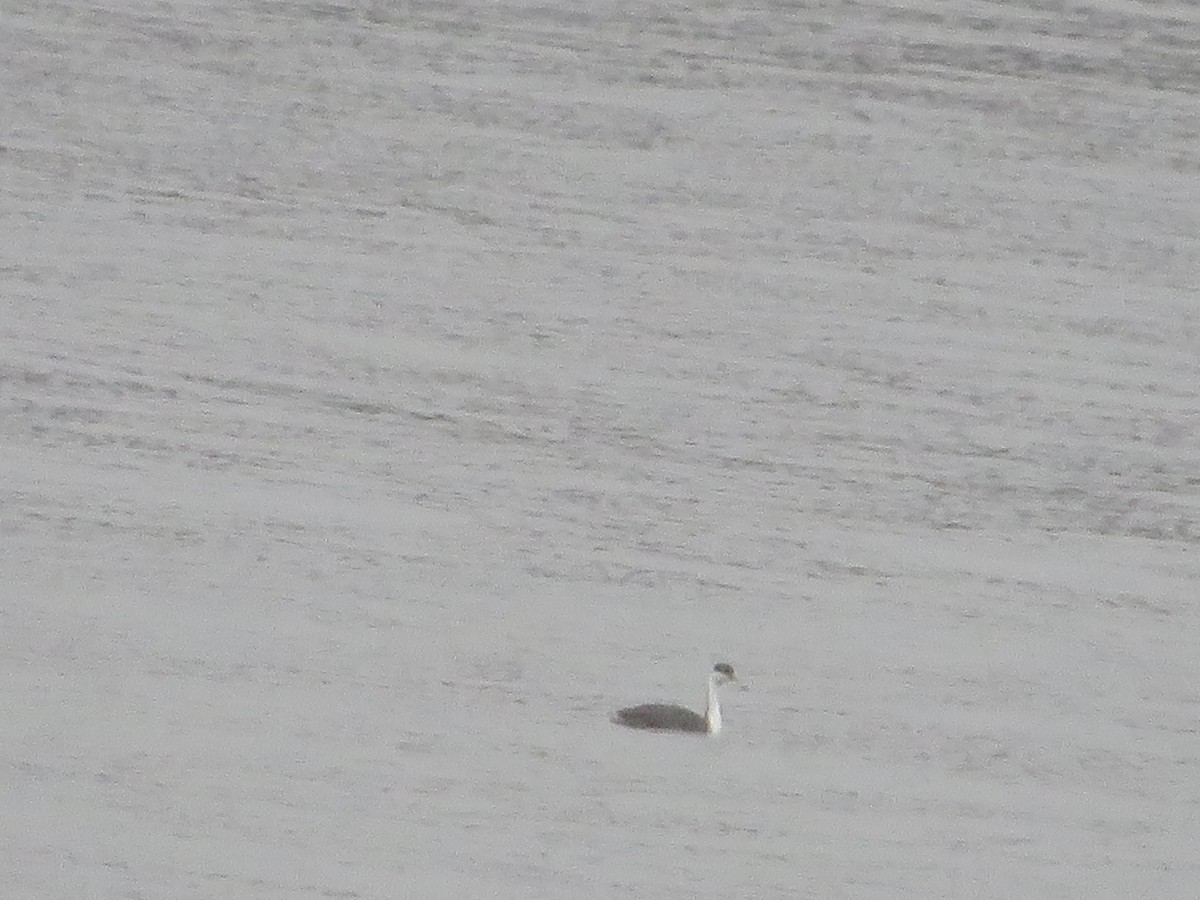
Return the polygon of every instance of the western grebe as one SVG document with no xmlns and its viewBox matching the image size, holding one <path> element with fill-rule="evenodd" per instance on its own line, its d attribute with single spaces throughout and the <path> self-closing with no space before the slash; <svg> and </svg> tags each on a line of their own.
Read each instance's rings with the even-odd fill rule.
<svg viewBox="0 0 1200 900">
<path fill-rule="evenodd" d="M 716 734 L 721 730 L 722 721 L 717 692 L 717 686 L 738 681 L 732 666 L 726 663 L 718 663 L 708 677 L 707 706 L 704 717 L 682 706 L 667 704 L 646 704 L 619 710 L 611 719 L 614 723 L 633 728 L 658 730 Z"/>
</svg>

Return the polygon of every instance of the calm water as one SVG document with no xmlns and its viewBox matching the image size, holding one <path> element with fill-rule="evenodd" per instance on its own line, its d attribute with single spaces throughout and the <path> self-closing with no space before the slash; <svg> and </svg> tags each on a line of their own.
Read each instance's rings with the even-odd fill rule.
<svg viewBox="0 0 1200 900">
<path fill-rule="evenodd" d="M 1194 896 L 1198 829 L 1200 440 L 1200 10 L 1183 3 L 770 4 L 500 3 L 12 3 L 0 15 L 0 219 L 0 454 L 0 611 L 2 866 L 14 898 L 737 897 L 901 898 Z M 733 661 L 752 689 L 726 695 L 726 731 L 715 741 L 625 732 L 608 723 L 612 708 L 655 698 L 702 706 L 705 674 L 715 660 Z"/>
</svg>

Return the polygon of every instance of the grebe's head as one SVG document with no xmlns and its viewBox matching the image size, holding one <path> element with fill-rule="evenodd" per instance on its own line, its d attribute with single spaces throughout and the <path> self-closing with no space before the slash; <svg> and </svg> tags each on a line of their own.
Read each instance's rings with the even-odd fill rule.
<svg viewBox="0 0 1200 900">
<path fill-rule="evenodd" d="M 719 663 L 714 666 L 713 673 L 714 682 L 719 685 L 732 682 L 735 683 L 739 682 L 732 666 L 727 663 Z"/>
</svg>

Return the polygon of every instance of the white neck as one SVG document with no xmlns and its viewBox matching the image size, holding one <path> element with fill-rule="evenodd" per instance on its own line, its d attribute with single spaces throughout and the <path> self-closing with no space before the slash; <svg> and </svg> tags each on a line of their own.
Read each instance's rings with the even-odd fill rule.
<svg viewBox="0 0 1200 900">
<path fill-rule="evenodd" d="M 709 733 L 715 735 L 720 732 L 722 725 L 721 713 L 717 693 L 717 673 L 711 673 L 708 679 L 708 690 L 706 714 L 705 716 Z"/>
</svg>

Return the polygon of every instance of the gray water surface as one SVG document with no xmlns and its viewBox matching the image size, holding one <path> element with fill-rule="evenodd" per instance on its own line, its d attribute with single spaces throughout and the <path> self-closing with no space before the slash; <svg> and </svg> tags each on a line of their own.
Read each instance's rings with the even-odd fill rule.
<svg viewBox="0 0 1200 900">
<path fill-rule="evenodd" d="M 0 14 L 0 509 L 1 871 L 12 898 L 1016 898 L 1194 897 L 1200 878 L 1200 610 L 1200 310 L 1200 11 L 1190 3 L 622 3 L 10 3 Z M 752 690 L 729 693 L 719 739 L 650 735 L 612 726 L 613 708 L 656 699 L 702 707 L 705 674 L 716 660 L 734 662 Z"/>
</svg>

